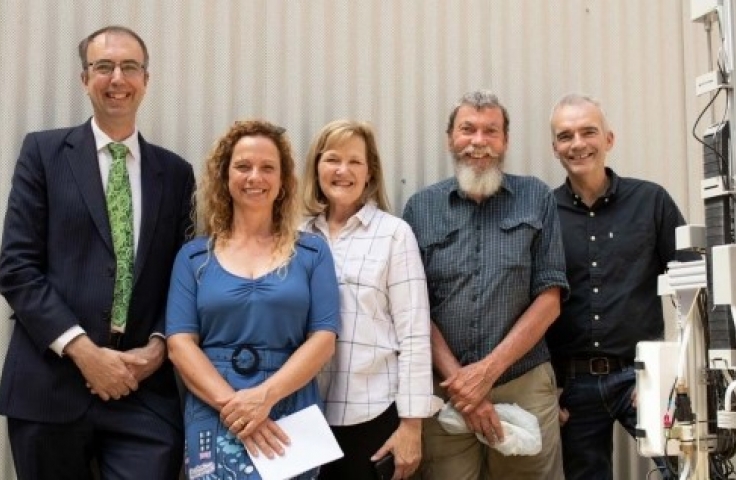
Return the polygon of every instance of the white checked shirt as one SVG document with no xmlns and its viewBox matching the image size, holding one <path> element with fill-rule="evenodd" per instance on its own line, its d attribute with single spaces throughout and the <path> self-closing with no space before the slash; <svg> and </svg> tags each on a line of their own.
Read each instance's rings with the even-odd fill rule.
<svg viewBox="0 0 736 480">
<path fill-rule="evenodd" d="M 403 220 L 378 209 L 375 203 L 369 202 L 349 220 L 336 239 L 330 239 L 328 225 L 324 214 L 307 219 L 302 230 L 323 236 L 328 242 L 334 257 L 340 291 L 342 327 L 337 342 L 336 354 L 321 372 L 319 379 L 328 424 L 337 426 L 360 424 L 376 418 L 395 401 L 400 418 L 425 418 L 436 412 L 441 403 L 432 393 L 432 377 L 429 306 L 425 276 L 417 243 L 410 227 Z"/>
</svg>

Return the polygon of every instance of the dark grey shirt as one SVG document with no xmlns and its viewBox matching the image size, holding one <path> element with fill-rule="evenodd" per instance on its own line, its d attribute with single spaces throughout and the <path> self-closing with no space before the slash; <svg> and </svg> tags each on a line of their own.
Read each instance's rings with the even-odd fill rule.
<svg viewBox="0 0 736 480">
<path fill-rule="evenodd" d="M 404 218 L 413 228 L 420 248 L 427 277 L 432 319 L 438 327 L 454 355 L 463 366 L 483 359 L 499 344 L 537 295 L 551 287 L 561 287 L 565 298 L 568 286 L 565 276 L 564 255 L 555 201 L 551 190 L 537 178 L 505 174 L 502 186 L 498 193 L 479 204 L 460 193 L 456 179 L 451 178 L 426 188 L 412 196 L 405 207 Z M 543 339 L 503 374 L 497 383 L 504 383 L 517 377 L 550 358 Z"/>
</svg>

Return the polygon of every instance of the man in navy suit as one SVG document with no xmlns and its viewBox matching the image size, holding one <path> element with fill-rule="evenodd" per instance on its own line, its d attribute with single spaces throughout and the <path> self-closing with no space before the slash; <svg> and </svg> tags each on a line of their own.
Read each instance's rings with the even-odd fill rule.
<svg viewBox="0 0 736 480">
<path fill-rule="evenodd" d="M 80 43 L 81 78 L 94 110 L 93 118 L 78 127 L 31 133 L 24 140 L 13 177 L 0 254 L 0 290 L 14 312 L 15 324 L 0 384 L 0 413 L 8 417 L 8 433 L 19 480 L 83 480 L 92 478 L 90 463 L 95 459 L 102 478 L 153 480 L 177 479 L 183 451 L 182 423 L 176 384 L 163 339 L 165 306 L 172 262 L 191 227 L 192 193 L 195 185 L 192 167 L 176 154 L 146 142 L 136 128 L 136 113 L 149 81 L 147 47 L 138 35 L 126 27 L 110 26 L 94 32 Z M 133 285 L 124 333 L 111 330 L 111 312 L 116 279 L 116 260 L 105 196 L 112 159 L 108 146 L 111 141 L 127 145 L 125 163 L 130 181 L 133 215 Z"/>
</svg>

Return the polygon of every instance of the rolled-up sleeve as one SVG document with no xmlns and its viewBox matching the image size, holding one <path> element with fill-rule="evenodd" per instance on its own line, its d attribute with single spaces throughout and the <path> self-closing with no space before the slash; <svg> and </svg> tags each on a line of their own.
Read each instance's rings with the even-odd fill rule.
<svg viewBox="0 0 736 480">
<path fill-rule="evenodd" d="M 569 295 L 569 286 L 566 276 L 566 271 L 564 251 L 556 203 L 553 193 L 549 191 L 545 197 L 541 207 L 541 219 L 542 226 L 533 244 L 532 261 L 531 294 L 533 298 L 549 288 L 559 287 L 562 291 L 561 299 L 564 301 Z"/>
</svg>

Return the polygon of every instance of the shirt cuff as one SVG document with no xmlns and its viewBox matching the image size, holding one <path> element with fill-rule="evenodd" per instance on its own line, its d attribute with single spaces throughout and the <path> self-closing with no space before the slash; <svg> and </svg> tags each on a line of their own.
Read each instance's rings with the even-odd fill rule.
<svg viewBox="0 0 736 480">
<path fill-rule="evenodd" d="M 425 395 L 414 395 L 398 394 L 395 399 L 399 418 L 427 418 L 432 416 L 440 410 L 445 402 L 439 397 L 431 394 Z"/>
<path fill-rule="evenodd" d="M 57 354 L 58 356 L 63 357 L 65 347 L 73 340 L 79 336 L 86 334 L 85 330 L 78 326 L 74 326 L 69 329 L 60 336 L 51 344 L 49 348 Z"/>
</svg>

